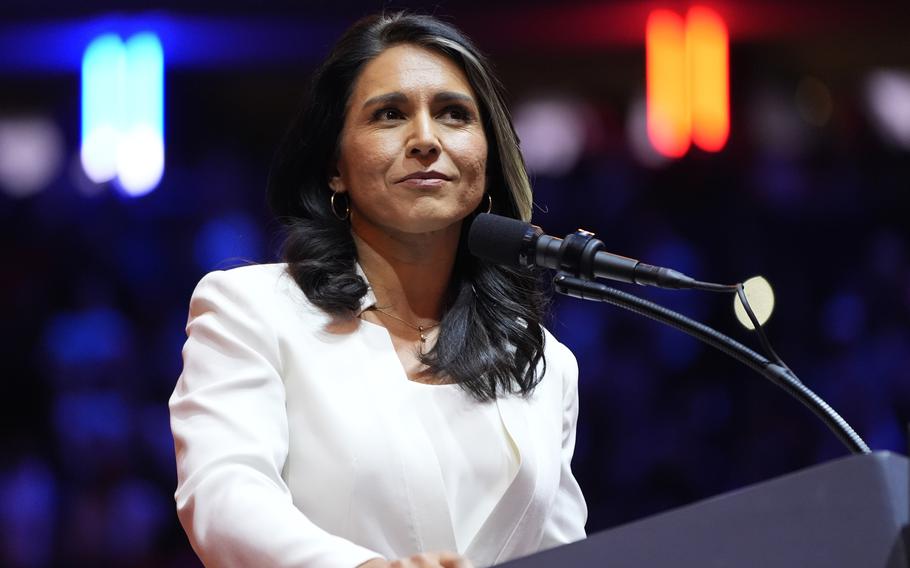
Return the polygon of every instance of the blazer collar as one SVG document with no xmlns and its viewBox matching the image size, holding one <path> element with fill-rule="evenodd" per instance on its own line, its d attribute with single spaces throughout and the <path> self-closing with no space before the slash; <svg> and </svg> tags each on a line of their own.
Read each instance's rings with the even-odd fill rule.
<svg viewBox="0 0 910 568">
<path fill-rule="evenodd" d="M 356 273 L 365 281 L 368 287 L 367 292 L 360 300 L 360 306 L 358 310 L 354 315 L 358 318 L 362 312 L 372 307 L 377 303 L 375 295 L 368 279 L 359 262 L 355 262 Z"/>
</svg>

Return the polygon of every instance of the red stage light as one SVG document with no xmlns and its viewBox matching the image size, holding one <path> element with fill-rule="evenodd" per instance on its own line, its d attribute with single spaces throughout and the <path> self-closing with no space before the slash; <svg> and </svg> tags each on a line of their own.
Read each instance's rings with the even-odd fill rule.
<svg viewBox="0 0 910 568">
<path fill-rule="evenodd" d="M 686 73 L 685 27 L 683 19 L 675 13 L 668 10 L 656 10 L 649 15 L 646 26 L 647 127 L 649 138 L 657 151 L 669 157 L 680 157 L 686 153 L 690 144 L 691 116 L 688 100 Z"/>
<path fill-rule="evenodd" d="M 686 26 L 686 49 L 688 61 L 688 78 L 692 120 L 692 141 L 701 149 L 712 152 L 717 152 L 723 148 L 728 138 L 730 125 L 729 98 L 729 73 L 728 34 L 726 25 L 717 13 L 708 8 L 697 6 L 688 10 Z"/>
<path fill-rule="evenodd" d="M 714 152 L 723 148 L 729 135 L 729 39 L 726 25 L 717 13 L 707 7 L 695 6 L 689 10 L 686 20 L 670 10 L 655 10 L 647 17 L 646 32 L 647 126 L 649 139 L 656 150 L 668 157 L 678 158 L 685 154 L 692 142 L 704 150 Z"/>
</svg>

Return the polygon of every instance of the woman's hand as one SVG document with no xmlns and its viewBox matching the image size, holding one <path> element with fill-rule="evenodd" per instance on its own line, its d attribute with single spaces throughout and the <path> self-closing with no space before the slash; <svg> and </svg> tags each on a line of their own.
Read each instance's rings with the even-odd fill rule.
<svg viewBox="0 0 910 568">
<path fill-rule="evenodd" d="M 417 554 L 407 558 L 400 559 L 389 561 L 379 558 L 374 559 L 360 565 L 356 568 L 474 568 L 474 565 L 465 557 L 449 552 L 440 552 L 436 553 L 427 553 Z"/>
</svg>

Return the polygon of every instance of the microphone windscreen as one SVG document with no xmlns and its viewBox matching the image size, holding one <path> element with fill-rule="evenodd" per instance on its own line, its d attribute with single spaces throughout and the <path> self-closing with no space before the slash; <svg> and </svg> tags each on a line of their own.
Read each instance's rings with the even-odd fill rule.
<svg viewBox="0 0 910 568">
<path fill-rule="evenodd" d="M 483 213 L 475 218 L 470 229 L 468 237 L 468 247 L 471 253 L 480 258 L 496 264 L 515 266 L 521 266 L 520 259 L 526 233 L 533 228 L 531 224 L 515 219 L 491 214 Z"/>
</svg>

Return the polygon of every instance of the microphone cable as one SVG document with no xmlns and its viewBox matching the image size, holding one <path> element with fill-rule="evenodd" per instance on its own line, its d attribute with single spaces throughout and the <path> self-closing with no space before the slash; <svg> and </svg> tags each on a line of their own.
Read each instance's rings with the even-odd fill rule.
<svg viewBox="0 0 910 568">
<path fill-rule="evenodd" d="M 695 280 L 692 286 L 692 289 L 711 292 L 726 293 L 735 293 L 742 304 L 747 315 L 753 326 L 753 331 L 757 334 L 760 343 L 765 354 L 771 361 L 785 369 L 796 377 L 790 369 L 774 349 L 764 331 L 764 327 L 758 320 L 751 307 L 742 282 L 731 285 L 720 284 Z"/>
</svg>

